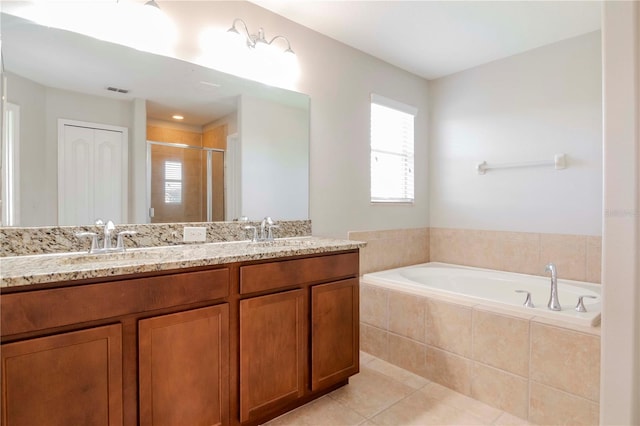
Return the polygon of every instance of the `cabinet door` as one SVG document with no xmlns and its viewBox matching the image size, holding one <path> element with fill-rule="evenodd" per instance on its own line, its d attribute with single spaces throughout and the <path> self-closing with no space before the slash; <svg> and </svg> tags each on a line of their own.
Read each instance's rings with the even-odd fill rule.
<svg viewBox="0 0 640 426">
<path fill-rule="evenodd" d="M 257 418 L 270 410 L 300 397 L 304 392 L 304 377 L 307 355 L 305 333 L 304 290 L 294 290 L 276 294 L 257 297 L 240 301 L 240 418 L 241 422 Z"/>
<path fill-rule="evenodd" d="M 312 348 L 311 374 L 312 390 L 316 390 L 339 382 L 358 372 L 359 368 L 359 308 L 358 279 L 350 279 L 342 281 L 314 286 L 311 288 Z"/>
<path fill-rule="evenodd" d="M 2 345 L 2 426 L 60 425 L 103 425 L 114 426 L 123 424 L 122 401 L 122 331 L 120 325 L 105 326 Z"/>
<path fill-rule="evenodd" d="M 229 342 L 228 327 L 229 309 L 227 304 L 214 306 L 150 318 L 139 321 L 139 369 L 140 425 L 220 425 L 229 424 Z"/>
</svg>

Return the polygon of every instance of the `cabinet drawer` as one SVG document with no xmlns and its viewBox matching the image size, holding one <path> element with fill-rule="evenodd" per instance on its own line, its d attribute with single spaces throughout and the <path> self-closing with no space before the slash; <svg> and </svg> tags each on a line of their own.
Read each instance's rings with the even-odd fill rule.
<svg viewBox="0 0 640 426">
<path fill-rule="evenodd" d="M 0 299 L 0 314 L 3 336 L 131 314 L 186 304 L 223 298 L 229 295 L 229 268 L 117 281 L 110 282 L 3 295 Z"/>
<path fill-rule="evenodd" d="M 355 276 L 359 274 L 359 252 L 284 261 L 244 266 L 240 268 L 240 293 L 244 294 L 315 282 L 325 281 Z"/>
</svg>

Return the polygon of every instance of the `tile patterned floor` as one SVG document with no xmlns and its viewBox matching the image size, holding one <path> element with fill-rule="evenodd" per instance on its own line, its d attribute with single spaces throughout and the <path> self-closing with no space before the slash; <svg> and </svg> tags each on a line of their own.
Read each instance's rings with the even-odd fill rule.
<svg viewBox="0 0 640 426">
<path fill-rule="evenodd" d="M 345 426 L 349 425 L 374 426 L 388 425 L 392 426 L 465 425 L 491 425 L 502 426 L 530 425 L 526 421 L 444 387 L 365 353 L 361 352 L 360 373 L 352 377 L 348 385 L 273 420 L 264 426 Z"/>
</svg>

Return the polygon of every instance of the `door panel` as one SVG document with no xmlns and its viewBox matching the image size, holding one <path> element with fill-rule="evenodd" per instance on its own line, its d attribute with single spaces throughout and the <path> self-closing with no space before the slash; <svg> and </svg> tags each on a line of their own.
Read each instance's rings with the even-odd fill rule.
<svg viewBox="0 0 640 426">
<path fill-rule="evenodd" d="M 359 366 L 359 354 L 358 279 L 350 279 L 343 281 L 313 286 L 311 290 L 312 346 L 312 390 L 320 389 L 339 382 L 358 372 Z"/>
<path fill-rule="evenodd" d="M 122 330 L 120 325 L 112 325 L 2 345 L 2 425 L 7 426 L 23 426 L 44 425 L 53 426 L 84 425 L 98 425 L 111 426 L 122 425 Z"/>
<path fill-rule="evenodd" d="M 306 367 L 307 343 L 305 337 L 304 290 L 295 290 L 277 294 L 257 297 L 240 301 L 240 422 L 254 419 L 269 411 L 296 399 L 304 394 L 304 374 Z"/>
<path fill-rule="evenodd" d="M 227 304 L 223 304 L 194 310 L 145 319 L 139 322 L 139 348 L 140 424 L 157 426 L 172 425 L 229 425 L 229 335 L 228 331 L 229 309 Z"/>
</svg>

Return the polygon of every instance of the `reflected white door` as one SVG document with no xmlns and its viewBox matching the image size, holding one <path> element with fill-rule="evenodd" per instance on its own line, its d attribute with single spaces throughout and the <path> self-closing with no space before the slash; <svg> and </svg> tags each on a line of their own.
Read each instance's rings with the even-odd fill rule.
<svg viewBox="0 0 640 426">
<path fill-rule="evenodd" d="M 58 200 L 58 225 L 74 225 L 93 224 L 97 218 L 112 220 L 116 223 L 126 223 L 128 172 L 127 140 L 128 136 L 126 128 L 65 120 L 59 120 Z"/>
</svg>

